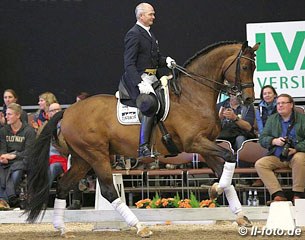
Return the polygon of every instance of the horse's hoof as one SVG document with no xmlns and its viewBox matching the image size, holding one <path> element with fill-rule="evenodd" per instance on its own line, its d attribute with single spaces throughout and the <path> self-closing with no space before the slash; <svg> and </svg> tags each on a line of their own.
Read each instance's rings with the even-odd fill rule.
<svg viewBox="0 0 305 240">
<path fill-rule="evenodd" d="M 60 235 L 62 236 L 60 237 L 65 238 L 75 238 L 75 235 L 71 232 L 66 232 Z"/>
<path fill-rule="evenodd" d="M 151 230 L 150 230 L 146 227 L 143 228 L 137 232 L 138 235 L 143 238 L 148 238 L 153 234 Z"/>
<path fill-rule="evenodd" d="M 219 183 L 215 182 L 209 189 L 209 198 L 212 200 L 216 199 L 223 193 L 223 189 L 219 187 Z"/>
<path fill-rule="evenodd" d="M 236 224 L 237 222 L 238 226 L 243 227 L 251 227 L 253 226 L 251 221 L 245 216 L 241 217 L 240 217 L 236 219 Z"/>
</svg>

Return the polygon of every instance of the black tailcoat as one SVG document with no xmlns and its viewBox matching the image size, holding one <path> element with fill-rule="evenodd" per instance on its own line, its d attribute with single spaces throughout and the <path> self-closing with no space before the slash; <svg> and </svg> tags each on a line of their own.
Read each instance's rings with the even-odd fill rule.
<svg viewBox="0 0 305 240">
<path fill-rule="evenodd" d="M 153 34 L 149 35 L 147 31 L 139 25 L 135 24 L 127 33 L 124 40 L 125 47 L 124 56 L 124 66 L 125 72 L 122 77 L 121 82 L 124 86 L 129 94 L 130 98 L 129 100 L 121 99 L 123 103 L 131 106 L 135 106 L 135 100 L 139 94 L 139 90 L 137 85 L 142 81 L 141 76 L 145 69 L 156 69 L 166 66 L 166 57 L 161 56 L 158 45 L 158 42 Z"/>
</svg>

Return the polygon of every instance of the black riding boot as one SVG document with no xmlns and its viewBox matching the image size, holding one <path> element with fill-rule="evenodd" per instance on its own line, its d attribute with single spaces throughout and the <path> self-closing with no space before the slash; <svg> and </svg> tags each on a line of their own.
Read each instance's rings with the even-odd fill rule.
<svg viewBox="0 0 305 240">
<path fill-rule="evenodd" d="M 149 157 L 151 156 L 150 143 L 150 139 L 153 126 L 154 122 L 154 117 L 148 117 L 143 115 L 141 123 L 140 133 L 139 144 L 139 157 Z"/>
</svg>

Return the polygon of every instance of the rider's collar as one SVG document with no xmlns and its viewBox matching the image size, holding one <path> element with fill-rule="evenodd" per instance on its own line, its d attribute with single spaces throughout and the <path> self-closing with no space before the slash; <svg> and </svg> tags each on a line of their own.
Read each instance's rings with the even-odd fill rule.
<svg viewBox="0 0 305 240">
<path fill-rule="evenodd" d="M 151 35 L 150 31 L 149 33 L 150 27 L 148 27 L 144 26 L 141 22 L 137 21 L 136 24 L 143 28 L 147 31 L 150 36 L 151 36 Z"/>
</svg>

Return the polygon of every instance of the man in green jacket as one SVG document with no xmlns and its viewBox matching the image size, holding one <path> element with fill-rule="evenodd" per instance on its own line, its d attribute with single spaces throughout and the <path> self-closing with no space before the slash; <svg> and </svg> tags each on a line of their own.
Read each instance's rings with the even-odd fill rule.
<svg viewBox="0 0 305 240">
<path fill-rule="evenodd" d="M 293 184 L 292 188 L 293 194 L 293 201 L 298 198 L 304 198 L 305 178 L 305 115 L 294 111 L 294 102 L 292 97 L 287 94 L 280 94 L 277 99 L 277 112 L 269 117 L 264 128 L 259 140 L 261 145 L 269 150 L 268 155 L 260 159 L 254 164 L 259 176 L 264 183 L 272 197 L 272 201 L 288 201 L 284 194 L 281 186 L 274 172 L 275 169 L 288 167 L 292 169 L 292 178 Z"/>
</svg>

